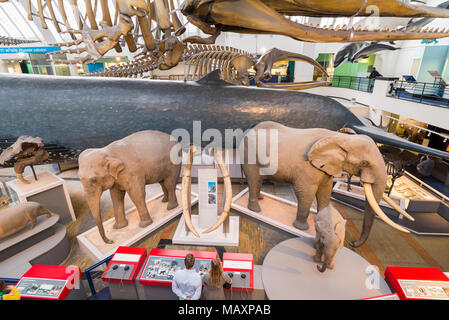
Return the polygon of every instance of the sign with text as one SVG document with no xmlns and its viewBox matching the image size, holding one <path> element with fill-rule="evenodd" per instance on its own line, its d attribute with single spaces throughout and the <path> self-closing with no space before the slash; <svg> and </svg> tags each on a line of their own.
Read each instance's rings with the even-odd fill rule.
<svg viewBox="0 0 449 320">
<path fill-rule="evenodd" d="M 208 228 L 212 226 L 216 223 L 218 217 L 217 214 L 217 169 L 199 169 L 198 172 L 199 200 L 199 212 L 200 228 L 204 229 Z"/>
<path fill-rule="evenodd" d="M 61 47 L 57 46 L 47 46 L 45 47 L 0 47 L 0 54 L 5 54 L 26 53 L 50 53 L 58 51 L 62 50 L 61 49 Z"/>
</svg>

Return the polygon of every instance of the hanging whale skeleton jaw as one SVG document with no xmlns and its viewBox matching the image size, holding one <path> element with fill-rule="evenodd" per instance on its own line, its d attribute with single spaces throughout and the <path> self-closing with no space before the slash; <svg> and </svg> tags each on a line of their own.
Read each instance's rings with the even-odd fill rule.
<svg viewBox="0 0 449 320">
<path fill-rule="evenodd" d="M 432 29 L 417 27 L 408 28 L 399 26 L 391 30 L 378 26 L 372 30 L 352 25 L 323 27 L 297 23 L 290 20 L 288 16 L 334 17 L 377 16 L 381 17 L 428 18 L 449 18 L 449 9 L 407 4 L 398 0 L 348 0 L 334 1 L 310 0 L 306 1 L 292 0 L 187 0 L 177 9 L 173 0 L 115 0 L 116 11 L 112 16 L 107 0 L 85 0 L 82 10 L 77 0 L 64 1 L 40 0 L 28 0 L 28 19 L 32 20 L 34 14 L 38 16 L 44 29 L 48 28 L 47 21 L 51 21 L 58 32 L 70 34 L 74 41 L 56 44 L 68 48 L 58 53 L 78 54 L 79 58 L 68 63 L 83 63 L 96 61 L 113 48 L 120 53 L 126 42 L 130 52 L 136 52 L 149 55 L 157 60 L 158 67 L 166 71 L 178 64 L 187 44 L 214 44 L 216 39 L 221 32 L 230 32 L 260 34 L 274 34 L 288 36 L 298 40 L 312 42 L 343 42 L 436 39 L 449 36 L 449 30 Z M 188 21 L 210 36 L 206 37 L 194 36 L 181 38 L 186 29 L 178 15 L 180 11 Z M 66 10 L 71 10 L 76 22 L 76 26 L 69 24 Z M 57 5 L 62 21 L 54 12 Z M 37 13 L 33 12 L 32 3 L 36 4 Z M 45 15 L 44 9 L 48 9 L 50 17 Z M 101 16 L 101 21 L 97 21 L 97 16 Z M 143 43 L 138 42 L 143 38 Z"/>
</svg>

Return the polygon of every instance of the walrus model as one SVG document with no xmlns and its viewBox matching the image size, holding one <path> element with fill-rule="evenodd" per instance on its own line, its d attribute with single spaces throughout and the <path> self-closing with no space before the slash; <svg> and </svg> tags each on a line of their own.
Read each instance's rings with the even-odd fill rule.
<svg viewBox="0 0 449 320">
<path fill-rule="evenodd" d="M 26 226 L 31 222 L 30 230 L 34 228 L 36 224 L 37 217 L 46 214 L 49 218 L 52 214 L 50 211 L 37 202 L 26 202 L 0 210 L 0 239 L 4 238 L 13 234 L 24 228 Z"/>
</svg>

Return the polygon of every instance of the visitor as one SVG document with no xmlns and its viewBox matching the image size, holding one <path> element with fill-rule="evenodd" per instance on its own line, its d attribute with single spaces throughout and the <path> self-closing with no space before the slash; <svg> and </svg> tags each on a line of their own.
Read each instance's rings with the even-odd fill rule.
<svg viewBox="0 0 449 320">
<path fill-rule="evenodd" d="M 6 286 L 6 283 L 2 280 L 0 280 L 0 300 L 20 300 L 20 295 L 17 289 L 13 286 Z"/>
<path fill-rule="evenodd" d="M 382 76 L 377 70 L 374 66 L 372 70 L 372 71 L 369 77 L 369 79 L 374 79 L 378 77 L 382 77 Z"/>
<path fill-rule="evenodd" d="M 417 169 L 419 178 L 427 177 L 431 176 L 432 171 L 435 165 L 434 159 L 433 161 L 430 157 L 431 156 L 426 155 L 424 160 L 417 165 Z"/>
<path fill-rule="evenodd" d="M 224 300 L 225 298 L 223 286 L 227 284 L 230 286 L 232 284 L 232 280 L 228 274 L 223 271 L 221 262 L 219 256 L 211 261 L 211 266 L 209 272 L 203 276 L 202 280 L 204 284 L 203 295 L 203 300 Z"/>
<path fill-rule="evenodd" d="M 179 270 L 174 275 L 172 282 L 172 291 L 178 296 L 180 300 L 199 300 L 201 294 L 202 284 L 201 278 L 199 274 L 193 269 L 195 262 L 195 257 L 190 253 L 186 255 L 184 261 L 185 265 L 185 269 Z"/>
</svg>

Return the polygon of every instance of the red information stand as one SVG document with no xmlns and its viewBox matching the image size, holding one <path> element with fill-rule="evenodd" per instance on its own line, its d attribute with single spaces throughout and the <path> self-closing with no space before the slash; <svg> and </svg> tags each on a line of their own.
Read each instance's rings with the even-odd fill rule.
<svg viewBox="0 0 449 320">
<path fill-rule="evenodd" d="M 233 282 L 230 290 L 235 291 L 240 291 L 253 292 L 254 288 L 253 256 L 252 254 L 230 253 L 223 253 L 223 271 L 227 272 L 231 277 Z"/>
<path fill-rule="evenodd" d="M 177 270 L 185 268 L 184 259 L 188 253 L 192 253 L 195 258 L 195 270 L 201 275 L 209 271 L 210 263 L 211 260 L 217 257 L 217 252 L 196 251 L 174 250 L 153 248 L 150 252 L 139 280 L 140 283 L 144 285 L 151 285 L 171 287 L 174 274 Z"/>
<path fill-rule="evenodd" d="M 449 300 L 449 279 L 439 268 L 423 268 L 401 267 L 387 267 L 385 273 L 385 278 L 390 284 L 399 296 L 401 300 Z"/>
<path fill-rule="evenodd" d="M 86 294 L 80 280 L 81 278 L 81 268 L 75 267 L 37 265 L 33 265 L 21 278 L 16 285 L 22 299 L 43 300 L 71 300 L 86 299 Z"/>
<path fill-rule="evenodd" d="M 112 299 L 123 300 L 137 300 L 139 296 L 135 282 L 139 274 L 147 256 L 147 252 L 145 248 L 119 246 L 116 251 L 102 276 L 102 280 L 108 283 L 110 293 Z"/>
<path fill-rule="evenodd" d="M 114 255 L 109 263 L 107 268 L 101 277 L 103 281 L 111 282 L 130 283 L 134 283 L 135 280 L 147 256 L 146 248 L 132 247 L 128 247 L 120 246 L 116 251 Z"/>
</svg>

